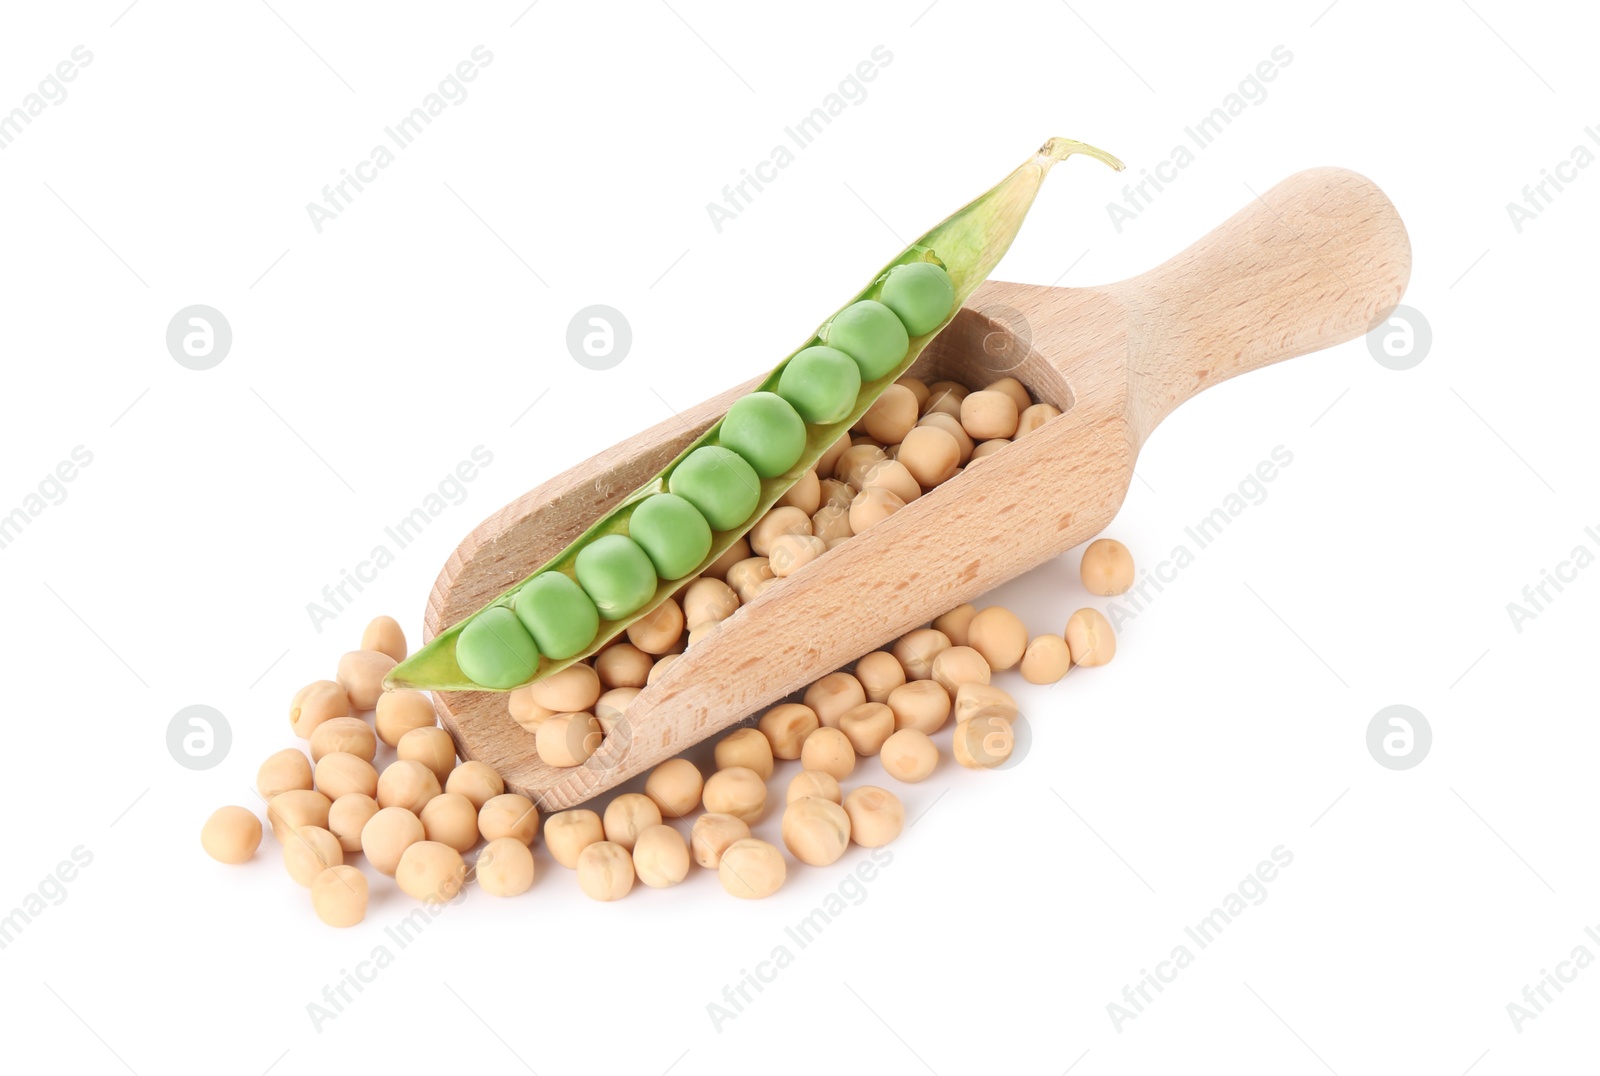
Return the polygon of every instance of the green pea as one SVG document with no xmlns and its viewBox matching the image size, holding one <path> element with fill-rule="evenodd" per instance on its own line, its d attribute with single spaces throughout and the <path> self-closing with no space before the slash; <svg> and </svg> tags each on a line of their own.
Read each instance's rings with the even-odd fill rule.
<svg viewBox="0 0 1600 1076">
<path fill-rule="evenodd" d="M 837 314 L 827 329 L 826 343 L 850 355 L 859 367 L 863 381 L 871 381 L 882 377 L 896 367 L 906 356 L 910 340 L 906 328 L 890 308 L 875 300 L 862 300 L 848 306 Z"/>
<path fill-rule="evenodd" d="M 645 551 L 629 536 L 612 534 L 598 538 L 582 549 L 576 557 L 575 570 L 579 584 L 594 603 L 601 618 L 612 621 L 625 618 L 648 603 L 657 588 L 656 571 Z"/>
<path fill-rule="evenodd" d="M 599 614 L 594 604 L 576 581 L 559 571 L 546 571 L 536 576 L 521 588 L 514 602 L 515 614 L 532 636 L 540 652 L 552 660 L 563 660 L 580 654 L 592 643 L 599 629 Z"/>
<path fill-rule="evenodd" d="M 859 396 L 861 379 L 860 369 L 849 355 L 832 347 L 812 345 L 795 354 L 783 368 L 777 389 L 778 394 L 793 406 L 806 423 L 823 425 L 835 423 L 849 415 Z"/>
<path fill-rule="evenodd" d="M 676 580 L 693 572 L 709 553 L 713 541 L 711 527 L 695 506 L 682 497 L 672 493 L 658 493 L 648 497 L 635 508 L 629 522 L 629 534 L 647 554 L 658 576 L 665 580 Z"/>
<path fill-rule="evenodd" d="M 955 301 L 953 285 L 944 269 L 930 262 L 915 262 L 895 267 L 890 271 L 881 289 L 881 301 L 897 315 L 911 337 L 921 336 L 937 327 L 950 313 Z"/>
<path fill-rule="evenodd" d="M 696 449 L 674 468 L 668 480 L 669 491 L 681 496 L 697 508 L 713 529 L 719 531 L 734 530 L 749 521 L 759 503 L 761 490 L 759 478 L 751 465 L 736 453 L 724 447 L 707 445 Z"/>
<path fill-rule="evenodd" d="M 512 610 L 501 606 L 494 606 L 483 611 L 464 627 L 456 641 L 456 660 L 462 671 L 475 683 L 494 690 L 505 690 L 517 687 L 533 679 L 539 663 L 539 652 L 534 641 Z"/>
<path fill-rule="evenodd" d="M 807 435 L 804 421 L 794 407 L 780 395 L 770 392 L 755 392 L 736 401 L 723 419 L 718 437 L 722 445 L 733 450 L 748 462 L 761 478 L 774 478 L 785 473 L 798 461 L 805 450 Z"/>
</svg>

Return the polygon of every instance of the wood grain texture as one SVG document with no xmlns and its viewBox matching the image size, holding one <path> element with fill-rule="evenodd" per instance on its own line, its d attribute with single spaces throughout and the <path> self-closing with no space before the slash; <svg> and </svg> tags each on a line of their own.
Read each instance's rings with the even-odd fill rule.
<svg viewBox="0 0 1600 1076">
<path fill-rule="evenodd" d="M 537 760 L 533 736 L 510 719 L 503 693 L 435 692 L 435 706 L 463 757 L 485 761 L 547 812 L 575 805 L 751 715 L 834 669 L 1094 536 L 1114 517 L 1125 495 L 1139 448 L 1163 416 L 1204 388 L 1249 370 L 1359 336 L 1398 302 L 1409 278 L 1410 246 L 1397 211 L 1375 184 L 1352 172 L 1328 168 L 1300 173 L 1278 185 L 1191 247 L 1151 272 L 1114 285 L 1076 290 L 994 282 L 982 286 L 910 371 L 927 381 L 948 378 L 977 386 L 1010 374 L 1064 413 L 774 586 L 685 653 L 630 705 L 625 721 L 585 765 L 562 771 Z M 659 470 L 761 379 L 756 378 L 654 427 L 531 490 L 481 523 L 449 558 L 430 595 L 423 626 L 429 639 L 528 575 Z"/>
</svg>

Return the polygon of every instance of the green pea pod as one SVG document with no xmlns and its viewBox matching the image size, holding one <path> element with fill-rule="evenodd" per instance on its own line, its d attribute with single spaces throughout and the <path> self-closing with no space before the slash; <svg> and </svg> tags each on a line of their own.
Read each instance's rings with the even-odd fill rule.
<svg viewBox="0 0 1600 1076">
<path fill-rule="evenodd" d="M 595 653 L 624 633 L 629 624 L 648 614 L 735 544 L 788 489 L 811 469 L 827 449 L 854 425 L 884 390 L 911 367 L 923 349 L 953 318 L 964 301 L 991 273 L 1013 241 L 1051 165 L 1075 153 L 1086 154 L 1120 170 L 1122 162 L 1093 146 L 1054 137 L 1005 179 L 922 236 L 888 264 L 840 310 L 862 300 L 879 298 L 886 274 L 896 267 L 915 262 L 931 262 L 945 269 L 954 292 L 954 303 L 946 317 L 929 331 L 910 339 L 906 355 L 883 376 L 863 380 L 855 405 L 844 418 L 828 424 L 806 424 L 805 452 L 787 472 L 761 480 L 757 508 L 740 527 L 714 532 L 711 550 L 691 575 L 673 581 L 659 580 L 653 596 L 639 609 L 623 619 L 603 622 L 590 645 L 582 652 L 556 661 L 542 655 L 532 679 L 540 679 Z M 552 560 L 475 614 L 452 626 L 392 670 L 386 681 L 389 686 L 443 690 L 498 690 L 474 682 L 457 664 L 456 642 L 465 626 L 497 606 L 510 609 L 519 591 L 535 575 L 555 571 L 575 579 L 578 552 L 607 535 L 627 535 L 633 510 L 647 497 L 666 491 L 674 468 L 698 447 L 718 444 L 720 419 L 658 475 L 633 493 Z M 792 353 L 758 386 L 758 391 L 774 391 Z M 836 311 L 795 353 L 823 342 Z"/>
</svg>

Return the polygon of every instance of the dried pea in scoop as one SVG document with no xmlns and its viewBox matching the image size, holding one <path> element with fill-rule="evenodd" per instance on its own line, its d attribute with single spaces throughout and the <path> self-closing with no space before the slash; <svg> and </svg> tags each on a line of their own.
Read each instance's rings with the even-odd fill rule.
<svg viewBox="0 0 1600 1076">
<path fill-rule="evenodd" d="M 913 362 L 999 262 L 1016 234 L 1050 166 L 1078 152 L 1120 169 L 1117 159 L 1086 144 L 1054 138 L 1002 181 L 928 232 L 899 254 L 808 340 L 654 478 L 635 491 L 557 556 L 485 607 L 448 629 L 388 673 L 389 687 L 505 691 L 542 678 L 602 649 L 672 595 L 680 580 L 701 571 L 730 549 L 787 492 Z"/>
</svg>

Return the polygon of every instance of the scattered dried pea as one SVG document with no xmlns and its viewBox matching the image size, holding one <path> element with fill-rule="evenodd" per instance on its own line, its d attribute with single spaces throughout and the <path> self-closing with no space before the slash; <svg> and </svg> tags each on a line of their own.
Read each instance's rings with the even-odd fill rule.
<svg viewBox="0 0 1600 1076">
<path fill-rule="evenodd" d="M 825 504 L 828 498 L 828 481 L 837 481 L 832 478 L 839 458 L 852 445 L 852 439 L 849 433 L 845 432 L 826 449 L 818 461 L 815 470 L 819 477 L 821 489 Z"/>
<path fill-rule="evenodd" d="M 841 714 L 867 701 L 865 690 L 860 682 L 849 672 L 837 671 L 825 675 L 810 686 L 803 695 L 803 703 L 815 713 L 821 725 L 830 728 L 836 728 Z"/>
<path fill-rule="evenodd" d="M 400 759 L 390 764 L 379 776 L 374 796 L 382 807 L 401 807 L 418 814 L 428 801 L 442 792 L 437 778 L 433 772 L 421 763 L 411 760 Z"/>
<path fill-rule="evenodd" d="M 895 716 L 890 707 L 883 703 L 864 702 L 843 713 L 838 720 L 838 730 L 845 734 L 856 754 L 863 757 L 869 757 L 878 754 L 884 744 L 895 731 Z"/>
<path fill-rule="evenodd" d="M 774 753 L 767 737 L 758 728 L 740 728 L 724 737 L 715 745 L 714 752 L 715 765 L 719 771 L 742 766 L 752 771 L 764 781 L 771 777 L 774 769 Z"/>
<path fill-rule="evenodd" d="M 766 786 L 760 775 L 747 767 L 737 766 L 718 771 L 705 781 L 702 797 L 707 813 L 728 814 L 748 823 L 760 818 L 766 806 Z"/>
<path fill-rule="evenodd" d="M 716 813 L 706 813 L 697 818 L 692 827 L 690 841 L 694 859 L 701 866 L 708 869 L 718 869 L 723 851 L 735 842 L 749 837 L 751 832 L 747 823 L 731 815 Z"/>
<path fill-rule="evenodd" d="M 682 605 L 687 627 L 691 630 L 707 624 L 721 623 L 739 609 L 739 599 L 730 586 L 722 580 L 702 577 L 691 583 L 684 593 Z"/>
<path fill-rule="evenodd" d="M 752 552 L 747 539 L 742 536 L 701 573 L 703 578 L 725 579 L 728 569 L 733 565 L 751 556 Z"/>
<path fill-rule="evenodd" d="M 749 557 L 730 567 L 727 574 L 726 582 L 735 592 L 743 604 L 754 599 L 757 594 L 757 588 L 767 581 L 775 578 L 766 557 Z"/>
<path fill-rule="evenodd" d="M 644 794 L 651 799 L 664 817 L 676 818 L 686 816 L 699 806 L 704 785 L 703 778 L 698 767 L 688 759 L 674 758 L 661 763 L 647 777 L 644 787 Z"/>
<path fill-rule="evenodd" d="M 406 658 L 407 651 L 406 642 L 403 630 L 395 619 L 384 614 L 371 620 L 363 631 L 359 649 L 384 653 L 398 663 Z"/>
<path fill-rule="evenodd" d="M 647 685 L 649 672 L 654 658 L 630 642 L 618 642 L 607 647 L 596 656 L 594 666 L 601 688 L 607 690 L 622 687 L 642 688 Z M 726 585 L 717 580 L 699 580 L 695 585 L 706 583 L 726 589 Z"/>
<path fill-rule="evenodd" d="M 445 792 L 462 795 L 471 802 L 475 810 L 480 810 L 488 800 L 504 793 L 504 781 L 492 767 L 482 761 L 467 761 L 456 767 L 449 774 L 444 787 Z"/>
<path fill-rule="evenodd" d="M 1085 608 L 1073 613 L 1066 624 L 1065 637 L 1074 665 L 1089 667 L 1103 665 L 1111 661 L 1115 654 L 1116 644 L 1115 634 L 1106 618 L 1097 609 Z"/>
<path fill-rule="evenodd" d="M 953 696 L 962 683 L 990 683 L 991 671 L 987 662 L 977 650 L 970 647 L 951 647 L 940 652 L 933 660 L 930 671 L 933 679 Z"/>
<path fill-rule="evenodd" d="M 943 727 L 951 713 L 951 697 L 942 686 L 932 680 L 914 680 L 892 691 L 886 703 L 894 713 L 897 730 L 913 729 L 929 735 Z"/>
<path fill-rule="evenodd" d="M 340 658 L 336 677 L 338 684 L 342 687 L 351 707 L 363 711 L 373 709 L 383 691 L 383 679 L 398 663 L 389 655 L 375 650 L 355 650 L 347 653 Z M 345 716 L 337 713 L 327 716 Z"/>
<path fill-rule="evenodd" d="M 647 678 L 647 684 L 654 684 L 659 677 L 664 674 L 671 663 L 676 660 L 679 655 L 672 654 L 663 656 L 654 663 Z"/>
<path fill-rule="evenodd" d="M 1107 596 L 1124 594 L 1132 585 L 1135 578 L 1135 565 L 1131 554 L 1125 545 L 1113 539 L 1101 538 L 1092 542 L 1086 547 L 1080 562 L 1080 578 L 1085 588 L 1096 595 Z"/>
<path fill-rule="evenodd" d="M 274 836 L 281 843 L 291 836 L 294 829 L 308 825 L 326 828 L 332 801 L 320 792 L 309 790 L 289 790 L 274 797 L 268 802 L 267 819 Z"/>
<path fill-rule="evenodd" d="M 927 384 L 918 378 L 907 375 L 898 379 L 896 383 L 911 390 L 916 398 L 919 416 L 930 397 L 930 390 Z"/>
<path fill-rule="evenodd" d="M 835 466 L 835 479 L 844 482 L 852 491 L 858 491 L 862 488 L 871 469 L 888 460 L 883 448 L 871 442 L 853 445 L 843 453 Z"/>
<path fill-rule="evenodd" d="M 593 755 L 603 741 L 604 731 L 595 714 L 581 713 L 558 713 L 541 723 L 536 733 L 535 746 L 539 758 L 551 767 L 565 768 L 581 765 Z"/>
<path fill-rule="evenodd" d="M 410 846 L 425 839 L 425 830 L 422 823 L 412 811 L 398 807 L 381 808 L 361 830 L 361 850 L 376 870 L 385 875 L 394 876 L 404 851 Z"/>
<path fill-rule="evenodd" d="M 811 521 L 814 535 L 830 543 L 836 540 L 852 537 L 854 533 L 849 522 L 849 501 L 842 505 L 827 503 L 813 514 Z"/>
<path fill-rule="evenodd" d="M 839 780 L 848 776 L 855 768 L 856 756 L 849 739 L 838 728 L 823 727 L 812 733 L 803 743 L 800 761 L 805 770 L 819 770 Z"/>
<path fill-rule="evenodd" d="M 781 832 L 784 844 L 797 860 L 812 866 L 827 866 L 837 861 L 846 851 L 850 842 L 850 819 L 841 805 L 824 798 L 806 797 L 790 803 L 783 814 Z"/>
<path fill-rule="evenodd" d="M 474 875 L 482 889 L 491 896 L 506 897 L 517 896 L 531 888 L 535 874 L 535 862 L 529 847 L 516 838 L 504 837 L 488 843 L 479 854 L 474 865 Z"/>
<path fill-rule="evenodd" d="M 537 809 L 527 797 L 513 793 L 505 793 L 488 800 L 478 812 L 478 829 L 485 841 L 492 841 L 509 836 L 531 845 L 538 831 L 539 817 Z"/>
<path fill-rule="evenodd" d="M 769 565 L 775 577 L 785 579 L 813 561 L 827 551 L 827 545 L 825 541 L 810 534 L 786 534 L 775 538 L 769 558 Z"/>
<path fill-rule="evenodd" d="M 335 681 L 319 680 L 302 687 L 292 698 L 289 714 L 291 727 L 296 735 L 302 738 L 309 738 L 320 724 L 337 717 L 345 717 L 351 715 L 351 705 L 343 687 Z"/>
<path fill-rule="evenodd" d="M 609 735 L 618 722 L 623 718 L 629 706 L 641 692 L 640 688 L 614 688 L 602 694 L 595 704 L 595 714 L 605 734 Z"/>
<path fill-rule="evenodd" d="M 219 862 L 227 864 L 242 864 L 253 857 L 262 840 L 262 827 L 260 821 L 250 810 L 239 806 L 229 805 L 218 809 L 207 820 L 202 828 L 201 843 L 207 854 Z"/>
<path fill-rule="evenodd" d="M 466 883 L 466 867 L 461 855 L 457 850 L 439 842 L 424 840 L 408 846 L 401 856 L 395 875 L 399 888 L 408 895 L 429 904 L 449 903 L 459 895 Z"/>
<path fill-rule="evenodd" d="M 608 902 L 626 896 L 633 886 L 635 875 L 632 857 L 628 850 L 613 842 L 601 841 L 586 846 L 579 855 L 576 867 L 580 889 L 593 900 Z"/>
<path fill-rule="evenodd" d="M 635 873 L 639 881 L 652 888 L 667 888 L 682 882 L 687 875 L 690 864 L 689 849 L 682 836 L 670 826 L 655 824 L 640 830 L 632 850 Z"/>
<path fill-rule="evenodd" d="M 809 517 L 816 512 L 821 504 L 821 492 L 819 476 L 815 470 L 807 471 L 776 503 L 774 507 L 797 507 Z"/>
<path fill-rule="evenodd" d="M 1020 661 L 1027 648 L 1028 636 L 1026 627 L 1016 614 L 1002 606 L 991 606 L 977 613 L 968 624 L 968 645 L 983 657 L 993 671 L 1010 670 Z"/>
<path fill-rule="evenodd" d="M 782 886 L 786 875 L 786 866 L 781 852 L 768 842 L 748 837 L 733 842 L 723 850 L 717 869 L 719 880 L 728 894 L 744 899 L 759 899 L 769 896 Z"/>
<path fill-rule="evenodd" d="M 848 515 L 849 526 L 853 535 L 859 535 L 893 515 L 905 506 L 905 502 L 891 491 L 878 487 L 869 487 L 864 489 L 852 500 Z"/>
<path fill-rule="evenodd" d="M 891 776 L 905 783 L 917 783 L 927 778 L 938 765 L 938 749 L 925 733 L 911 728 L 904 728 L 895 732 L 884 742 L 880 754 L 880 759 L 885 771 Z"/>
<path fill-rule="evenodd" d="M 928 396 L 923 404 L 921 414 L 925 417 L 929 415 L 942 413 L 953 417 L 959 415 L 960 404 L 970 390 L 956 381 L 942 380 L 928 384 Z"/>
<path fill-rule="evenodd" d="M 606 807 L 602 821 L 606 840 L 632 851 L 640 833 L 647 827 L 662 824 L 662 814 L 655 802 L 647 796 L 637 793 L 627 793 L 614 798 Z"/>
<path fill-rule="evenodd" d="M 429 800 L 422 808 L 419 818 L 423 825 L 426 840 L 443 844 L 463 853 L 474 847 L 478 840 L 478 810 L 467 797 L 458 793 L 445 792 Z"/>
<path fill-rule="evenodd" d="M 957 723 L 952 742 L 953 756 L 960 765 L 969 768 L 994 768 L 1008 760 L 1014 750 L 1015 736 L 1011 722 L 999 716 L 981 716 Z"/>
<path fill-rule="evenodd" d="M 958 724 L 979 717 L 998 717 L 1009 722 L 1016 720 L 1019 711 L 1014 698 L 1007 692 L 993 684 L 967 683 L 959 687 L 954 697 L 953 716 Z"/>
<path fill-rule="evenodd" d="M 263 761 L 257 772 L 256 789 L 263 799 L 268 801 L 283 792 L 291 790 L 305 790 L 313 788 L 313 773 L 311 763 L 303 752 L 295 747 L 276 752 Z"/>
<path fill-rule="evenodd" d="M 920 415 L 917 397 L 911 389 L 902 384 L 888 386 L 862 417 L 861 424 L 867 434 L 883 445 L 898 444 L 914 427 Z"/>
<path fill-rule="evenodd" d="M 892 494 L 904 504 L 908 504 L 922 496 L 922 489 L 907 467 L 896 459 L 887 459 L 870 467 L 863 480 L 862 493 L 875 489 L 880 489 Z"/>
<path fill-rule="evenodd" d="M 380 810 L 380 806 L 372 796 L 361 793 L 348 793 L 333 801 L 329 813 L 328 829 L 338 840 L 344 852 L 349 853 L 361 851 L 361 835 L 366 825 Z"/>
<path fill-rule="evenodd" d="M 958 466 L 967 463 L 975 449 L 975 443 L 962 426 L 957 418 L 945 413 L 937 412 L 925 415 L 919 422 L 919 428 L 936 429 L 945 432 L 955 441 L 958 451 Z M 953 468 L 941 481 L 953 476 L 955 472 Z"/>
<path fill-rule="evenodd" d="M 812 535 L 811 516 L 797 507 L 775 507 L 767 512 L 750 531 L 748 536 L 753 552 L 758 555 L 770 557 L 773 544 L 777 538 L 785 534 Z"/>
<path fill-rule="evenodd" d="M 992 383 L 985 387 L 985 391 L 1004 393 L 1012 399 L 1016 406 L 1018 414 L 1034 404 L 1032 398 L 1026 387 L 1016 377 L 1006 377 Z"/>
<path fill-rule="evenodd" d="M 633 645 L 647 654 L 656 655 L 665 654 L 676 647 L 684 631 L 685 618 L 681 608 L 675 599 L 668 598 L 653 610 L 630 623 L 626 630 L 626 636 Z M 575 665 L 568 668 L 588 667 Z M 600 682 L 596 679 L 597 688 Z"/>
<path fill-rule="evenodd" d="M 849 818 L 851 839 L 863 847 L 879 847 L 887 844 L 900 834 L 904 824 L 904 808 L 899 798 L 889 791 L 877 786 L 865 785 L 854 789 L 844 797 L 842 808 Z"/>
<path fill-rule="evenodd" d="M 783 703 L 769 710 L 762 716 L 758 726 L 760 733 L 767 738 L 772 757 L 784 760 L 799 759 L 804 740 L 820 726 L 820 720 L 810 707 L 800 703 Z"/>
<path fill-rule="evenodd" d="M 911 631 L 896 641 L 890 652 L 900 662 L 908 681 L 926 680 L 932 678 L 932 664 L 940 653 L 952 646 L 951 639 L 938 629 L 926 628 Z"/>
<path fill-rule="evenodd" d="M 528 686 L 531 702 L 548 710 L 552 714 L 588 711 L 596 702 L 601 692 L 601 685 L 598 675 L 592 667 L 578 662 Z"/>
<path fill-rule="evenodd" d="M 876 703 L 886 702 L 890 693 L 906 682 L 904 670 L 897 659 L 887 651 L 874 651 L 859 659 L 853 674 L 862 687 L 866 701 Z"/>
<path fill-rule="evenodd" d="M 978 441 L 1000 438 L 1010 438 L 1015 435 L 1019 419 L 1019 409 L 1014 399 L 1005 392 L 984 390 L 970 394 L 961 401 L 959 416 L 963 428 L 969 436 Z"/>
<path fill-rule="evenodd" d="M 576 869 L 580 854 L 589 845 L 601 842 L 605 839 L 602 819 L 594 811 L 585 809 L 573 809 L 552 814 L 547 820 L 544 828 L 545 846 L 560 865 L 569 869 Z"/>
<path fill-rule="evenodd" d="M 315 787 L 332 801 L 353 793 L 374 797 L 378 787 L 379 776 L 372 764 L 354 755 L 342 752 L 333 752 L 326 755 L 315 765 Z"/>
<path fill-rule="evenodd" d="M 316 876 L 311 883 L 312 906 L 319 919 L 327 925 L 340 928 L 354 926 L 363 921 L 367 907 L 369 889 L 367 879 L 357 868 L 343 864 L 327 867 Z"/>
<path fill-rule="evenodd" d="M 337 717 L 322 723 L 312 732 L 309 745 L 312 763 L 319 762 L 325 755 L 336 752 L 351 754 L 370 763 L 374 761 L 376 754 L 377 738 L 374 729 L 363 720 L 353 717 Z"/>
<path fill-rule="evenodd" d="M 951 645 L 965 646 L 970 644 L 968 633 L 970 626 L 978 611 L 971 603 L 964 603 L 934 619 L 932 627 L 945 635 Z"/>
<path fill-rule="evenodd" d="M 293 830 L 282 849 L 284 866 L 292 878 L 300 885 L 308 888 L 325 868 L 343 864 L 343 850 L 337 838 L 327 829 L 316 826 L 302 826 Z"/>
<path fill-rule="evenodd" d="M 828 773 L 818 770 L 803 770 L 790 781 L 786 791 L 786 805 L 807 797 L 815 797 L 841 804 L 843 795 L 838 779 Z"/>
<path fill-rule="evenodd" d="M 1047 403 L 1038 403 L 1030 406 L 1021 413 L 1014 438 L 1019 439 L 1033 432 L 1050 420 L 1060 415 L 1060 410 Z"/>
<path fill-rule="evenodd" d="M 831 507 L 847 510 L 856 492 L 848 483 L 830 477 L 820 482 L 821 501 L 818 511 Z M 813 512 L 813 529 L 815 534 L 815 516 Z"/>
<path fill-rule="evenodd" d="M 1045 634 L 1032 638 L 1018 669 L 1026 682 L 1037 685 L 1054 684 L 1067 674 L 1071 666 L 1070 648 L 1062 636 Z"/>
<path fill-rule="evenodd" d="M 385 691 L 377 701 L 374 723 L 377 737 L 387 746 L 396 747 L 403 736 L 412 729 L 430 727 L 437 723 L 437 718 L 431 699 L 423 692 L 410 689 Z"/>
</svg>

